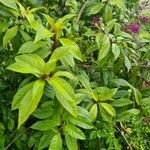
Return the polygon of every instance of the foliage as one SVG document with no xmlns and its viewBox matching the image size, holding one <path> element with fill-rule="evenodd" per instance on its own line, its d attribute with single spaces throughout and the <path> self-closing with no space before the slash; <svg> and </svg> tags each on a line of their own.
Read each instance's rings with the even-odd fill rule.
<svg viewBox="0 0 150 150">
<path fill-rule="evenodd" d="M 150 23 L 149 14 L 140 10 L 138 6 L 138 0 L 131 0 L 131 2 L 124 0 L 46 0 L 0 0 L 0 27 L 1 25 L 0 34 L 0 92 L 0 149 L 20 150 L 25 149 L 41 150 L 43 149 L 56 150 L 67 149 L 71 150 L 84 149 L 106 149 L 111 150 L 132 149 L 149 149 L 150 145 L 149 141 L 150 133 L 150 74 L 149 70 L 150 64 L 150 32 L 149 27 Z"/>
</svg>

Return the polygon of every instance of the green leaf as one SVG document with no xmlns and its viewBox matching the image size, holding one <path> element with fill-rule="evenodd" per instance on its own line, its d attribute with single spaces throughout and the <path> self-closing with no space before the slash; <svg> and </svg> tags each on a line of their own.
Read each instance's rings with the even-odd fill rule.
<svg viewBox="0 0 150 150">
<path fill-rule="evenodd" d="M 140 105 L 142 98 L 142 94 L 139 92 L 140 91 L 135 88 L 133 89 L 135 98 L 137 105 Z"/>
<path fill-rule="evenodd" d="M 50 24 L 53 29 L 55 28 L 55 23 L 54 19 L 47 15 L 43 14 L 47 20 L 49 24 Z"/>
<path fill-rule="evenodd" d="M 63 79 L 57 77 L 53 77 L 51 78 L 50 78 L 47 80 L 48 82 L 54 89 L 56 96 L 61 104 L 62 104 L 63 107 L 74 116 L 77 116 L 77 106 L 75 94 L 73 89 L 69 83 Z"/>
<path fill-rule="evenodd" d="M 90 111 L 91 117 L 92 115 L 93 120 L 96 120 L 98 113 L 98 109 L 97 104 L 95 104 L 91 107 Z"/>
<path fill-rule="evenodd" d="M 21 102 L 24 98 L 25 100 L 28 95 L 28 92 L 32 89 L 34 82 L 33 82 L 31 83 L 30 83 L 19 89 L 15 95 L 13 99 L 12 106 L 12 110 L 14 110 L 18 108 L 19 108 L 20 101 Z"/>
<path fill-rule="evenodd" d="M 36 34 L 34 43 L 35 43 L 43 39 L 52 37 L 54 34 L 52 33 L 42 25 L 40 25 L 40 27 L 38 29 Z"/>
<path fill-rule="evenodd" d="M 105 28 L 105 32 L 106 30 L 108 34 L 111 30 L 112 30 L 116 23 L 116 19 L 112 19 L 112 20 L 108 22 L 106 27 Z"/>
<path fill-rule="evenodd" d="M 99 11 L 103 8 L 104 4 L 99 2 L 100 3 L 97 3 L 93 4 L 89 11 L 87 13 L 88 16 L 95 14 L 98 14 L 96 13 L 101 12 Z"/>
<path fill-rule="evenodd" d="M 85 107 L 78 106 L 78 109 L 79 115 L 77 115 L 85 118 L 91 122 L 92 122 L 92 118 L 90 114 L 87 110 L 88 109 L 83 108 Z"/>
<path fill-rule="evenodd" d="M 147 105 L 145 106 L 150 105 L 150 97 L 145 97 L 147 98 L 143 98 L 141 101 L 141 104 L 143 105 Z"/>
<path fill-rule="evenodd" d="M 106 5 L 104 13 L 104 18 L 107 23 L 109 21 L 112 20 L 112 7 L 110 5 Z"/>
<path fill-rule="evenodd" d="M 35 19 L 33 14 L 32 13 L 32 12 L 27 13 L 29 14 L 25 14 L 25 15 L 31 26 L 35 31 L 39 31 L 38 30 L 40 27 L 40 23 L 36 20 Z M 42 24 L 41 26 L 43 27 Z"/>
<path fill-rule="evenodd" d="M 47 102 L 43 102 L 41 106 L 42 107 L 40 107 L 34 111 L 35 112 L 31 115 L 39 119 L 46 119 L 52 116 L 54 103 L 49 101 L 45 101 Z"/>
<path fill-rule="evenodd" d="M 76 117 L 78 118 L 72 116 L 68 116 L 70 117 L 68 118 L 71 123 L 84 129 L 90 129 L 94 128 L 93 123 L 92 125 L 91 121 L 87 120 L 87 118 L 80 116 Z"/>
<path fill-rule="evenodd" d="M 75 66 L 75 62 L 73 56 L 71 54 L 67 53 L 60 59 L 60 60 L 63 66 L 66 67 L 70 67 L 68 66 L 73 67 Z"/>
<path fill-rule="evenodd" d="M 99 102 L 99 108 L 102 118 L 107 121 L 110 122 L 112 121 L 112 115 L 109 114 L 105 109 L 106 108 L 103 108 L 100 104 Z"/>
<path fill-rule="evenodd" d="M 83 132 L 78 128 L 73 125 L 69 124 L 64 127 L 65 136 L 67 134 L 74 138 L 84 140 L 85 138 L 85 136 Z"/>
<path fill-rule="evenodd" d="M 18 26 L 14 26 L 14 27 L 9 28 L 6 32 L 3 38 L 3 47 L 5 47 L 10 40 L 14 37 L 15 37 L 18 31 Z"/>
<path fill-rule="evenodd" d="M 134 109 L 130 109 L 128 110 L 123 112 L 116 117 L 116 121 L 121 122 L 126 121 L 130 121 L 131 117 L 135 115 L 137 115 L 141 112 L 137 109 L 132 108 Z"/>
<path fill-rule="evenodd" d="M 33 42 L 35 41 L 29 41 L 25 43 L 20 47 L 18 54 L 31 53 L 42 47 L 47 45 L 47 42 L 41 41 L 40 41 L 36 43 Z"/>
<path fill-rule="evenodd" d="M 128 57 L 126 55 L 125 57 L 125 65 L 128 70 L 128 73 L 130 71 L 131 67 L 132 66 L 130 61 Z"/>
<path fill-rule="evenodd" d="M 83 71 L 82 71 L 78 77 L 78 79 L 84 87 L 86 89 L 89 91 L 91 91 L 91 88 L 88 75 Z"/>
<path fill-rule="evenodd" d="M 107 103 L 100 103 L 100 107 L 101 105 L 105 110 L 105 111 L 111 115 L 112 116 L 116 116 L 116 114 L 115 110 L 112 105 L 111 105 Z"/>
<path fill-rule="evenodd" d="M 108 55 L 110 48 L 110 42 L 109 37 L 105 36 L 102 43 L 99 53 L 98 57 L 98 61 L 100 61 Z"/>
<path fill-rule="evenodd" d="M 128 105 L 133 104 L 133 102 L 126 98 L 122 98 L 118 100 L 116 100 L 111 104 L 115 107 L 123 107 Z"/>
<path fill-rule="evenodd" d="M 98 32 L 100 33 L 95 34 L 96 39 L 95 37 L 95 39 L 98 46 L 99 49 L 103 41 L 102 40 L 104 37 L 104 33 Z"/>
<path fill-rule="evenodd" d="M 65 135 L 65 139 L 68 149 L 69 150 L 78 150 L 78 148 L 77 139 L 74 138 L 68 135 Z"/>
<path fill-rule="evenodd" d="M 45 120 L 39 121 L 33 124 L 31 128 L 37 130 L 42 131 L 46 131 L 50 130 L 56 126 L 60 125 L 60 123 L 55 120 L 51 119 L 47 119 Z"/>
<path fill-rule="evenodd" d="M 39 102 L 43 94 L 44 87 L 45 85 L 45 81 L 41 80 L 39 80 L 35 81 L 35 82 L 32 89 L 29 90 L 27 95 L 26 98 L 22 99 L 19 105 L 19 112 L 18 127 L 19 128 L 28 118 L 35 110 L 36 109 Z"/>
<path fill-rule="evenodd" d="M 54 135 L 50 143 L 49 150 L 62 150 L 62 139 L 60 134 L 58 133 Z"/>
<path fill-rule="evenodd" d="M 33 40 L 32 39 L 32 37 L 27 33 L 23 30 L 21 29 L 19 29 L 20 32 L 22 37 L 23 37 L 25 41 Z"/>
<path fill-rule="evenodd" d="M 99 87 L 94 90 L 98 93 L 100 94 L 98 96 L 100 101 L 112 100 L 114 95 L 116 94 L 117 90 L 117 88 L 111 89 L 110 89 L 106 87 Z"/>
<path fill-rule="evenodd" d="M 62 29 L 67 22 L 71 20 L 70 19 L 76 16 L 76 14 L 68 14 L 58 20 L 56 23 L 56 29 Z"/>
<path fill-rule="evenodd" d="M 130 86 L 128 87 L 132 88 L 134 87 L 125 80 L 123 79 L 113 79 L 113 81 L 112 82 L 116 84 L 118 86 Z"/>
<path fill-rule="evenodd" d="M 74 57 L 79 60 L 82 61 L 83 59 L 83 57 L 81 53 L 78 45 L 73 41 L 69 39 L 65 38 L 60 38 L 59 40 L 62 44 L 65 48 L 66 46 L 66 49 L 68 52 L 69 53 Z"/>
<path fill-rule="evenodd" d="M 120 53 L 120 49 L 119 46 L 113 43 L 112 46 L 112 51 L 114 55 L 115 59 L 115 60 L 119 57 Z"/>
<path fill-rule="evenodd" d="M 51 132 L 53 131 L 49 132 L 51 133 L 47 133 L 41 137 L 39 142 L 38 149 L 39 150 L 43 149 L 44 148 L 48 147 L 48 144 L 49 146 L 51 139 L 52 141 L 52 137 L 55 135 Z"/>
<path fill-rule="evenodd" d="M 17 61 L 9 66 L 8 67 L 7 69 L 17 72 L 22 73 L 29 74 L 29 73 L 33 74 L 38 77 L 40 77 L 43 73 L 43 68 L 45 64 L 45 63 L 41 57 L 35 54 L 25 54 L 18 56 L 14 59 Z"/>
<path fill-rule="evenodd" d="M 113 5 L 117 5 L 117 7 L 122 8 L 120 9 L 124 10 L 126 9 L 125 5 L 125 1 L 123 0 L 112 0 L 110 1 Z"/>
<path fill-rule="evenodd" d="M 58 71 L 52 76 L 55 77 L 66 77 L 73 80 L 76 80 L 76 77 L 71 73 L 67 71 Z"/>
<path fill-rule="evenodd" d="M 0 2 L 4 4 L 4 5 L 17 11 L 18 11 L 18 10 L 15 0 L 0 0 Z"/>
<path fill-rule="evenodd" d="M 0 21 L 0 25 L 1 29 L 0 31 L 3 32 L 4 32 L 8 29 L 9 25 L 8 22 Z"/>
<path fill-rule="evenodd" d="M 56 35 L 56 39 L 58 39 L 62 34 L 62 30 L 67 26 L 65 26 L 71 19 L 72 18 L 76 16 L 76 14 L 68 14 L 63 17 L 59 19 L 58 20 L 55 24 L 55 26 L 53 30 L 54 30 Z"/>
</svg>

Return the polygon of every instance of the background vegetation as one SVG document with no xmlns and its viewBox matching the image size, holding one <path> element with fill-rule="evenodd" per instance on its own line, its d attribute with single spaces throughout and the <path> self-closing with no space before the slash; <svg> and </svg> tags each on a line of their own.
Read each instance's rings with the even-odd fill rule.
<svg viewBox="0 0 150 150">
<path fill-rule="evenodd" d="M 55 150 L 69 149 L 70 150 L 122 150 L 150 150 L 150 49 L 150 15 L 146 10 L 148 3 L 141 3 L 137 0 L 97 0 L 0 0 L 0 150 L 40 150 L 44 149 Z"/>
</svg>

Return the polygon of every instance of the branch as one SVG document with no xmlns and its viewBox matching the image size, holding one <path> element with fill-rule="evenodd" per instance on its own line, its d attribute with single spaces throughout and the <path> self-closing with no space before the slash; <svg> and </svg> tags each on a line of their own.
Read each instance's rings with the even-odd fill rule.
<svg viewBox="0 0 150 150">
<path fill-rule="evenodd" d="M 87 0 L 84 4 L 80 10 L 76 20 L 76 24 L 78 22 L 86 6 L 90 1 L 91 0 Z"/>
<path fill-rule="evenodd" d="M 115 125 L 116 128 L 120 133 L 126 142 L 130 150 L 133 150 L 131 146 L 123 133 L 124 132 L 120 132 L 122 131 Z"/>
<path fill-rule="evenodd" d="M 20 137 L 28 130 L 29 130 L 31 126 L 27 128 L 23 131 L 15 138 L 13 139 L 15 140 L 11 140 L 13 141 L 9 144 L 7 146 L 5 150 L 8 150 L 11 145 Z"/>
</svg>

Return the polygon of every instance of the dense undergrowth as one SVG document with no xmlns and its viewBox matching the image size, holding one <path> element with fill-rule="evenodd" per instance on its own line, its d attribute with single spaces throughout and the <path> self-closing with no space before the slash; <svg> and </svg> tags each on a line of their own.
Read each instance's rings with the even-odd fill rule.
<svg viewBox="0 0 150 150">
<path fill-rule="evenodd" d="M 0 0 L 0 150 L 43 150 L 41 149 L 58 150 L 66 149 L 73 150 L 128 150 L 150 150 L 150 14 L 143 10 L 144 6 L 139 6 L 139 1 L 135 0 L 95 0 Z"/>
</svg>

